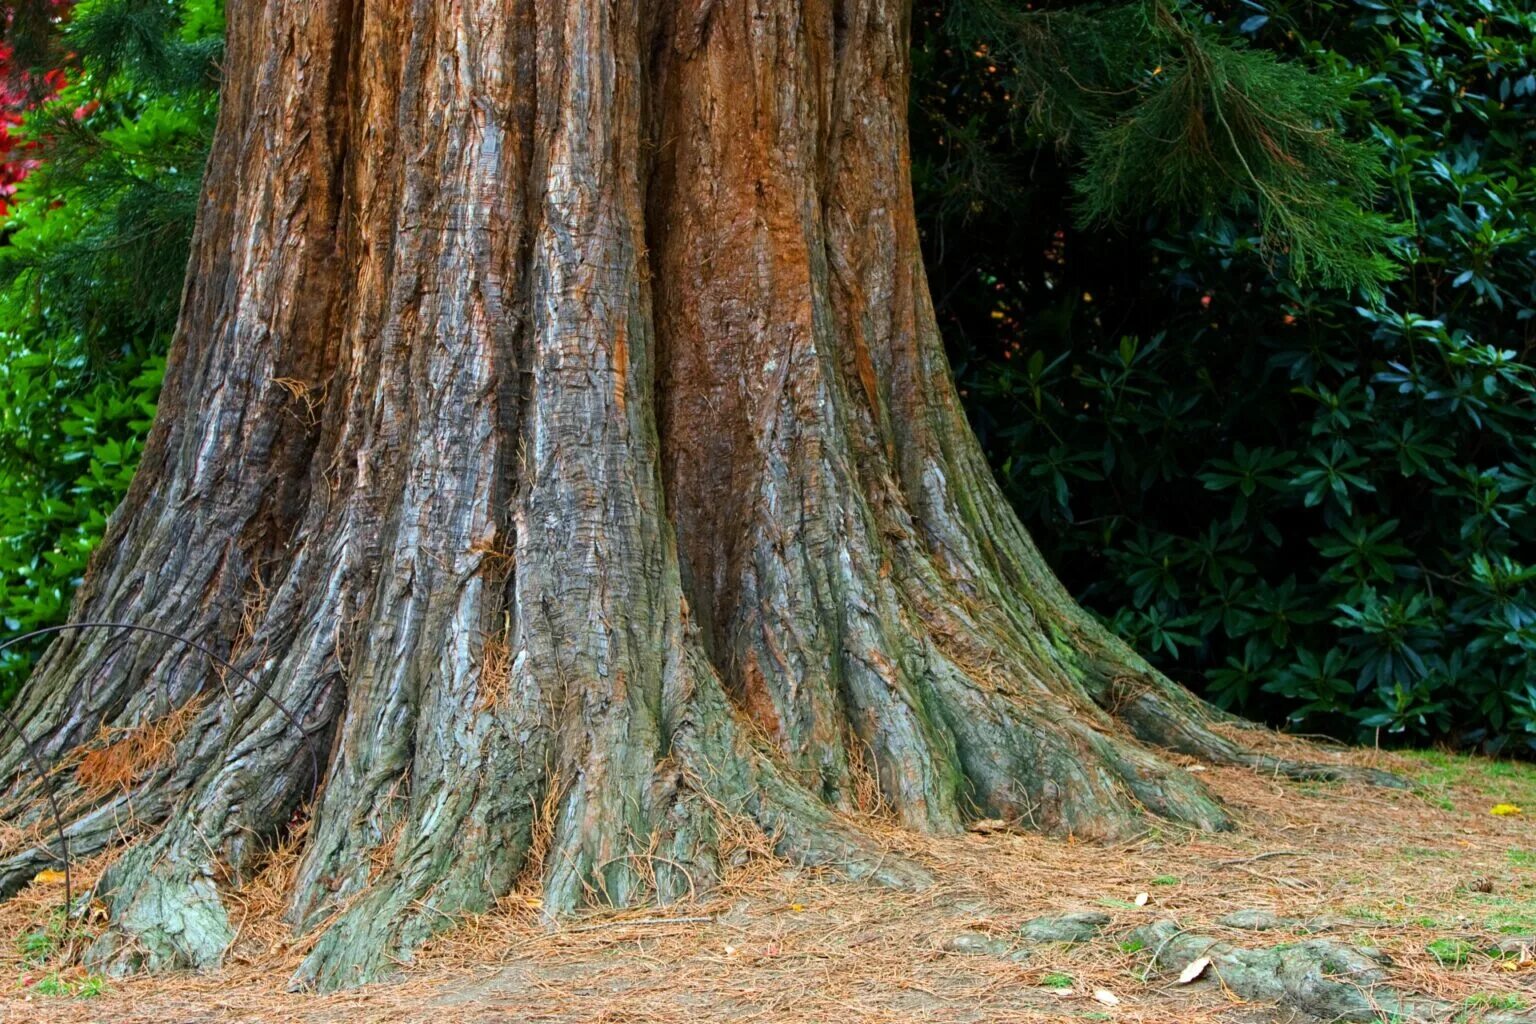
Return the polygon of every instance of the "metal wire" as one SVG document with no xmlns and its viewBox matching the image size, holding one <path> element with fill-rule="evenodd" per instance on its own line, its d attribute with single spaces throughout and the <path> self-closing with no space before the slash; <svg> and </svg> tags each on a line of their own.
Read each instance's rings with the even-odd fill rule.
<svg viewBox="0 0 1536 1024">
<path fill-rule="evenodd" d="M 34 630 L 0 643 L 0 652 L 30 640 L 49 635 L 93 629 L 110 629 L 149 634 L 172 640 L 202 653 L 256 689 L 259 695 L 272 702 L 301 737 L 306 735 L 301 721 L 262 684 L 226 659 L 200 642 L 160 628 L 127 623 L 87 621 L 52 626 Z M 67 923 L 73 907 L 73 872 L 66 831 L 54 783 L 33 743 L 9 714 L 0 709 L 0 718 L 21 741 L 44 789 L 50 806 L 59 841 L 59 853 L 65 876 L 64 919 Z M 308 747 L 312 766 L 312 778 L 317 786 L 320 777 L 318 755 L 312 744 Z"/>
</svg>

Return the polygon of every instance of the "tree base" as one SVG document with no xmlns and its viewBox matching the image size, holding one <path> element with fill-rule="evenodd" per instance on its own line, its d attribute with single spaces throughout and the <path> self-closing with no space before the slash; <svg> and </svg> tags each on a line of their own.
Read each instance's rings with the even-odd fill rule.
<svg viewBox="0 0 1536 1024">
<path fill-rule="evenodd" d="M 34 755 L 54 771 L 76 855 L 132 844 L 101 885 L 114 925 L 94 953 L 113 968 L 215 967 L 235 933 L 231 901 L 302 806 L 311 815 L 287 919 L 314 942 L 298 980 L 325 989 L 377 977 L 460 916 L 482 911 L 536 870 L 547 915 L 676 899 L 719 878 L 722 821 L 749 818 L 788 858 L 895 885 L 923 885 L 922 869 L 887 855 L 844 816 L 876 802 L 906 829 L 950 835 L 985 817 L 1084 840 L 1134 837 L 1155 823 L 1211 831 L 1231 828 L 1229 811 L 1163 751 L 1302 778 L 1333 771 L 1253 755 L 1213 731 L 1214 714 L 1109 635 L 1062 590 L 998 489 L 959 404 L 923 278 L 906 145 L 909 6 L 903 3 L 472 2 L 418 7 L 321 0 L 231 6 L 225 87 L 180 326 L 143 464 L 78 595 L 77 617 L 153 628 L 153 637 L 67 636 L 49 650 L 16 707 L 36 744 L 0 747 L 0 816 L 28 828 L 42 817 Z M 169 757 L 105 756 L 115 737 L 162 732 L 177 715 Z M 0 890 L 13 891 L 53 857 L 31 847 L 0 855 Z M 245 674 L 235 679 L 191 643 L 203 644 Z"/>
</svg>

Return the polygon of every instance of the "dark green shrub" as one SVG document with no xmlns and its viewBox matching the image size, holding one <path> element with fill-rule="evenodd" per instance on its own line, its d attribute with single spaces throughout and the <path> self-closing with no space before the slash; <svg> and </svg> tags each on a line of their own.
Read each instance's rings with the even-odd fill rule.
<svg viewBox="0 0 1536 1024">
<path fill-rule="evenodd" d="M 932 277 L 974 420 L 1014 501 L 1070 587 L 1163 668 L 1222 704 L 1315 731 L 1536 750 L 1536 444 L 1536 352 L 1536 13 L 1512 2 L 1293 2 L 1214 7 L 1230 30 L 1357 80 L 1346 118 L 1382 146 L 1390 172 L 1382 210 L 1403 224 L 1400 254 L 1407 270 L 1378 303 L 1350 290 L 1297 284 L 1282 253 L 1265 252 L 1252 214 L 1143 219 L 1116 236 L 1080 229 L 1066 209 L 1071 155 L 1020 146 L 988 113 L 974 63 L 928 39 L 932 75 L 947 87 L 942 118 L 917 103 L 918 152 Z M 980 145 L 1019 189 L 966 192 L 966 207 L 954 204 L 959 145 L 945 127 L 955 107 L 967 108 Z"/>
<path fill-rule="evenodd" d="M 22 131 L 36 141 L 43 164 L 22 183 L 0 247 L 0 617 L 7 636 L 63 621 L 87 560 L 136 467 L 154 407 L 170 332 L 174 325 L 202 170 L 216 106 L 212 63 L 222 42 L 222 6 L 211 0 L 189 0 L 183 5 L 139 0 L 87 0 L 77 4 L 63 40 L 80 58 L 69 85 L 56 100 L 29 115 Z M 17 688 L 41 645 L 0 655 L 0 705 Z"/>
</svg>

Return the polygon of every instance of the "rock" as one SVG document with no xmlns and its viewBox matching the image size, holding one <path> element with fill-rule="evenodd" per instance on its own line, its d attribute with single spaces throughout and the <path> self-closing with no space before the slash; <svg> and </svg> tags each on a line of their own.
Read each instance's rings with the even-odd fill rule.
<svg viewBox="0 0 1536 1024">
<path fill-rule="evenodd" d="M 1009 952 L 1011 945 L 1007 940 L 979 932 L 971 931 L 964 931 L 947 936 L 941 943 L 940 948 L 947 952 L 971 955 L 987 955 L 1002 956 Z"/>
<path fill-rule="evenodd" d="M 1217 920 L 1218 925 L 1241 930 L 1252 931 L 1285 930 L 1312 934 L 1344 928 L 1365 926 L 1370 923 L 1346 918 L 1338 918 L 1329 916 L 1307 919 L 1280 916 L 1270 911 L 1258 909 L 1246 909 L 1230 913 Z"/>
<path fill-rule="evenodd" d="M 1269 911 L 1258 909 L 1245 909 L 1230 913 L 1218 919 L 1216 923 L 1221 926 L 1243 930 L 1262 931 L 1279 929 L 1291 927 L 1293 923 L 1292 919 L 1283 918 Z"/>
<path fill-rule="evenodd" d="M 1111 920 L 1110 916 L 1101 912 L 1083 911 L 1062 915 L 1036 918 L 1026 922 L 1017 931 L 1022 938 L 1035 942 L 1084 942 L 1092 940 Z"/>
</svg>

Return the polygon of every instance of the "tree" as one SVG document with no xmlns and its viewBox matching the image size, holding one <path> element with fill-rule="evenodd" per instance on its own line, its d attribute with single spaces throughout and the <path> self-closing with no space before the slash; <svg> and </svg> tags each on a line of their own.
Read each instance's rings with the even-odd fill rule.
<svg viewBox="0 0 1536 1024">
<path fill-rule="evenodd" d="M 263 0 L 230 10 L 226 78 L 176 339 L 144 461 L 76 599 L 76 621 L 132 623 L 161 633 L 66 633 L 42 659 L 15 707 L 34 743 L 4 749 L 7 822 L 42 821 L 41 784 L 25 776 L 31 754 L 52 766 L 76 854 L 128 843 L 103 883 L 114 925 L 92 953 L 118 966 L 212 965 L 233 939 L 228 900 L 278 835 L 308 820 L 289 916 L 316 939 L 300 979 L 328 987 L 373 977 L 461 912 L 484 908 L 526 871 L 541 874 L 546 913 L 687 895 L 717 876 L 723 837 L 742 818 L 771 833 L 784 854 L 897 886 L 925 884 L 922 868 L 887 857 L 840 812 L 881 807 L 910 828 L 949 833 L 982 815 L 1085 837 L 1126 836 L 1156 817 L 1207 830 L 1231 825 L 1223 806 L 1157 749 L 1306 776 L 1334 770 L 1257 756 L 1228 737 L 1217 714 L 1154 671 L 1072 602 L 1043 563 L 992 479 L 958 403 L 924 281 L 907 172 L 908 11 L 902 0 L 637 5 L 629 0 L 395 5 Z M 19 844 L 0 860 L 0 886 L 14 890 L 58 852 Z M 230 674 L 182 637 L 241 667 Z"/>
</svg>

